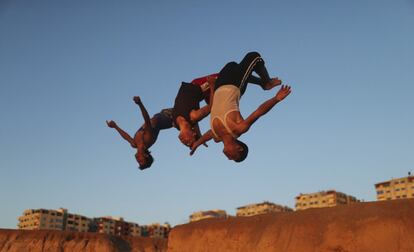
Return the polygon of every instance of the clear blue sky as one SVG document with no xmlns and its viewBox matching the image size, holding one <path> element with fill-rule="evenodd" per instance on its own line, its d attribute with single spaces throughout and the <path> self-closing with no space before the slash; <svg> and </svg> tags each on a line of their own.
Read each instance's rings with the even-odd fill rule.
<svg viewBox="0 0 414 252">
<path fill-rule="evenodd" d="M 143 224 L 167 221 L 174 225 L 184 223 L 193 211 L 220 208 L 234 215 L 236 207 L 265 200 L 293 207 L 295 195 L 334 188 L 367 201 L 375 200 L 374 183 L 396 177 L 402 177 L 414 169 L 414 32 L 414 2 L 377 0 L 367 1 L 188 1 L 112 1 L 0 0 L 0 228 L 15 228 L 18 216 L 27 208 L 67 208 L 72 212 L 92 217 L 105 215 L 122 216 L 127 220 Z M 221 151 L 223 145 L 211 143 L 208 148 L 200 148 L 194 157 L 190 157 L 188 149 L 179 142 L 175 128 L 161 132 L 158 142 L 151 149 L 156 160 L 151 168 L 142 172 L 138 170 L 133 149 L 113 130 L 106 127 L 105 120 L 112 119 L 132 135 L 143 121 L 132 97 L 139 94 L 151 114 L 172 106 L 180 82 L 218 71 L 227 61 L 240 60 L 251 49 L 261 53 L 272 76 L 278 76 L 294 89 L 288 98 L 255 124 L 242 138 L 250 147 L 249 157 L 242 163 L 229 162 Z M 247 115 L 277 91 L 265 92 L 252 85 L 241 101 L 242 114 Z M 202 131 L 206 130 L 209 124 L 202 122 Z"/>
</svg>

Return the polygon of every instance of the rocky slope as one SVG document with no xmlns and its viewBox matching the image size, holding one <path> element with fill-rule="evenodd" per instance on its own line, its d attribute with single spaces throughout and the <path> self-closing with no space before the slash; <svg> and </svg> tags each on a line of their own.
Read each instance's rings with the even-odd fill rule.
<svg viewBox="0 0 414 252">
<path fill-rule="evenodd" d="M 360 203 L 332 208 L 314 209 L 288 213 L 278 213 L 249 217 L 241 217 L 225 219 L 211 219 L 174 227 L 168 241 L 148 238 L 132 237 L 120 237 L 90 233 L 79 233 L 52 231 L 38 231 L 0 230 L 0 251 L 12 252 L 17 251 L 57 251 L 84 252 L 89 251 L 110 252 L 114 251 L 165 252 L 215 252 L 228 251 L 265 252 L 269 251 L 294 252 L 414 252 L 414 199 L 383 202 Z"/>
<path fill-rule="evenodd" d="M 121 237 L 92 233 L 82 233 L 44 230 L 36 231 L 10 230 L 0 229 L 0 252 L 20 252 L 24 251 L 33 252 L 37 251 L 48 252 L 66 251 L 69 252 L 116 252 L 120 251 L 141 252 L 162 252 L 166 251 L 167 245 L 167 241 L 164 239 L 156 239 L 137 237 Z"/>
<path fill-rule="evenodd" d="M 288 213 L 269 214 L 260 216 L 232 218 L 225 220 L 206 220 L 175 227 L 170 234 L 168 245 L 168 252 L 229 251 L 244 251 L 248 252 L 257 251 L 265 252 L 269 251 L 292 252 L 352 252 L 356 251 L 365 252 L 414 252 L 414 199 L 383 202 L 360 203 L 332 208 L 314 209 Z"/>
</svg>

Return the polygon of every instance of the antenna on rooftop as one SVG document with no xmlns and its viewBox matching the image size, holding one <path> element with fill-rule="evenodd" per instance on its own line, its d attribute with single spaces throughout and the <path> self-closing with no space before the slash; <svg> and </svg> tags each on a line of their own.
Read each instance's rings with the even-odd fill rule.
<svg viewBox="0 0 414 252">
<path fill-rule="evenodd" d="M 411 176 L 411 172 L 409 170 L 408 175 L 409 176 Z"/>
</svg>

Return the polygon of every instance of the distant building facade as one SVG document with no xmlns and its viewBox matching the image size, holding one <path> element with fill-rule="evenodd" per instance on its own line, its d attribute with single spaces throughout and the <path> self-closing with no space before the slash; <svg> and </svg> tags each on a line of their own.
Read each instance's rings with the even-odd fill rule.
<svg viewBox="0 0 414 252">
<path fill-rule="evenodd" d="M 123 236 L 143 236 L 142 233 L 142 228 L 139 224 L 130 222 L 126 222 L 122 217 L 118 217 L 106 216 L 104 217 L 94 218 L 94 222 L 96 227 L 96 231 L 95 232 L 114 235 Z"/>
<path fill-rule="evenodd" d="M 141 226 L 139 224 L 135 223 L 128 222 L 130 223 L 128 223 L 130 227 L 130 235 L 133 236 L 142 236 L 141 230 Z"/>
<path fill-rule="evenodd" d="M 64 219 L 65 209 L 54 210 L 40 209 L 28 209 L 23 212 L 23 215 L 18 218 L 19 221 L 18 226 L 19 229 L 30 230 L 39 230 L 43 229 L 56 230 L 64 230 Z"/>
<path fill-rule="evenodd" d="M 18 218 L 19 221 L 18 226 L 19 229 L 32 230 L 57 230 L 64 231 L 87 232 L 94 232 L 122 236 L 142 236 L 142 228 L 138 223 L 127 222 L 121 217 L 113 217 L 109 216 L 96 218 L 89 218 L 78 214 L 68 213 L 67 209 L 61 208 L 57 210 L 43 209 L 28 209 L 23 212 L 23 215 Z M 155 227 L 151 226 L 151 232 L 158 237 L 159 236 L 164 236 L 169 233 L 170 227 L 169 226 Z"/>
<path fill-rule="evenodd" d="M 153 224 L 142 226 L 141 229 L 142 236 L 146 237 L 159 238 L 167 238 L 171 230 L 171 226 L 167 223 L 164 224 L 154 223 Z"/>
<path fill-rule="evenodd" d="M 414 177 L 410 173 L 407 177 L 392 179 L 388 181 L 382 182 L 375 184 L 376 191 L 377 195 L 377 200 L 380 201 L 400 199 L 409 198 L 414 198 Z"/>
<path fill-rule="evenodd" d="M 301 194 L 296 197 L 296 201 L 295 208 L 297 210 L 302 210 L 310 208 L 335 207 L 334 206 L 345 204 L 349 204 L 354 203 L 360 201 L 356 197 L 348 195 L 344 193 L 333 190 L 327 191 L 322 191 L 314 193 L 305 194 Z"/>
<path fill-rule="evenodd" d="M 236 212 L 236 216 L 251 216 L 269 213 L 276 212 L 288 212 L 293 211 L 292 209 L 286 206 L 284 206 L 272 203 L 272 202 L 265 201 L 261 203 L 259 203 L 246 205 L 244 206 L 238 207 Z"/>
<path fill-rule="evenodd" d="M 226 211 L 217 209 L 215 210 L 201 211 L 195 212 L 192 214 L 191 214 L 189 218 L 190 222 L 193 222 L 205 219 L 212 218 L 226 218 L 227 216 L 227 215 Z"/>
<path fill-rule="evenodd" d="M 64 215 L 66 218 L 65 222 L 65 226 L 64 230 L 68 231 L 87 232 L 89 231 L 89 228 L 92 221 L 93 220 L 89 218 L 81 215 L 69 213 L 68 213 Z"/>
<path fill-rule="evenodd" d="M 62 230 L 82 232 L 88 232 L 91 219 L 81 215 L 73 214 L 67 212 L 67 209 L 61 208 L 57 210 L 43 209 L 28 209 L 23 212 L 23 215 L 18 218 L 19 221 L 18 226 L 19 229 L 34 230 Z"/>
</svg>

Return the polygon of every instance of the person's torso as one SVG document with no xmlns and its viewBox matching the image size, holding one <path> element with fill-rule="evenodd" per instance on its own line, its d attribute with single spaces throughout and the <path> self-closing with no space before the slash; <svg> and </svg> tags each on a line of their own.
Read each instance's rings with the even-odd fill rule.
<svg viewBox="0 0 414 252">
<path fill-rule="evenodd" d="M 185 83 L 183 82 L 176 97 L 173 110 L 173 119 L 176 123 L 177 116 L 181 116 L 191 123 L 190 114 L 192 110 L 198 110 L 200 107 L 199 103 L 203 98 L 202 92 L 200 87 L 196 85 L 189 83 Z"/>
<path fill-rule="evenodd" d="M 215 91 L 212 105 L 210 115 L 210 126 L 213 133 L 216 139 L 221 139 L 220 135 L 221 130 L 217 127 L 217 120 L 221 122 L 226 131 L 234 137 L 238 137 L 232 131 L 227 119 L 232 112 L 239 112 L 239 106 L 240 92 L 239 88 L 233 85 L 223 85 Z"/>
<path fill-rule="evenodd" d="M 158 136 L 159 130 L 154 130 L 150 128 L 149 128 L 145 125 L 144 125 L 139 128 L 139 130 L 135 133 L 134 138 L 135 145 L 138 146 L 141 144 L 143 144 L 147 149 L 151 147 L 155 142 Z"/>
<path fill-rule="evenodd" d="M 159 134 L 160 130 L 171 128 L 173 124 L 172 111 L 173 111 L 172 107 L 167 109 L 163 109 L 158 113 L 154 115 L 151 119 L 151 128 L 148 128 L 146 124 L 143 124 L 134 135 L 134 140 L 137 145 L 140 141 L 148 148 L 154 144 Z"/>
</svg>

